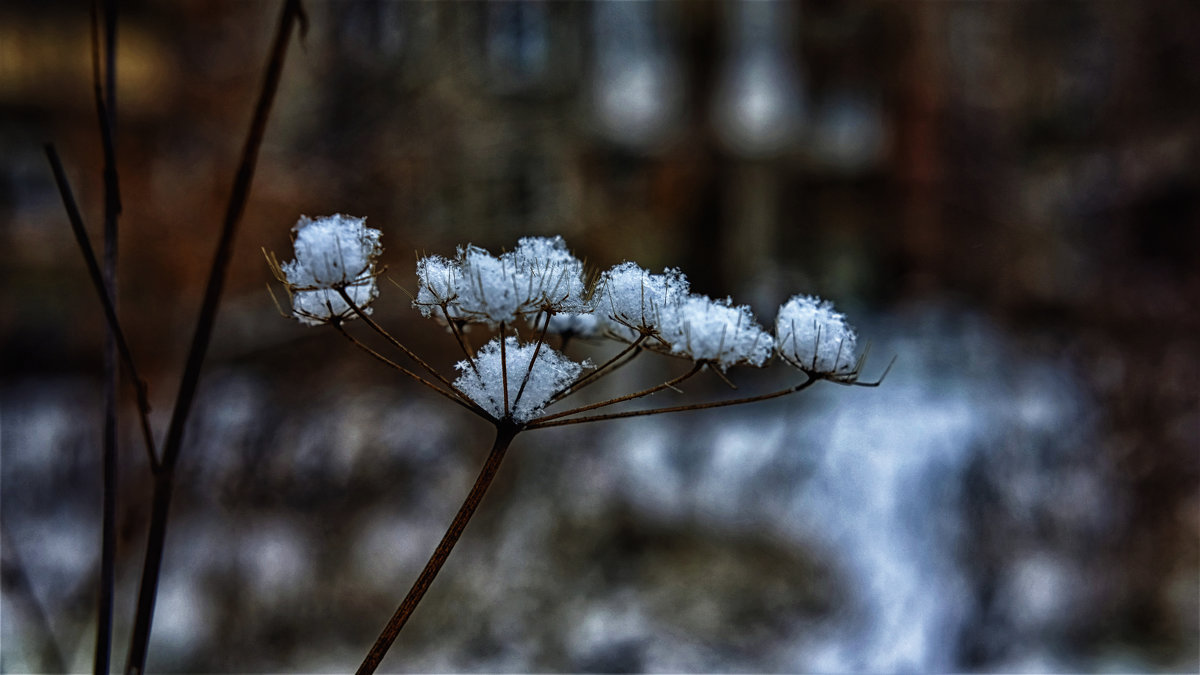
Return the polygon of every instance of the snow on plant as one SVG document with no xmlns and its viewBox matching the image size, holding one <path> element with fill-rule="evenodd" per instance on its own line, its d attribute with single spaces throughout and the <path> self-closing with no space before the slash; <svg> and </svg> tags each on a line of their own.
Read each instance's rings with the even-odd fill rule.
<svg viewBox="0 0 1200 675">
<path fill-rule="evenodd" d="M 831 302 L 814 296 L 796 295 L 781 306 L 776 321 L 779 356 L 786 362 L 808 373 L 840 375 L 856 372 L 857 364 L 855 353 L 857 336 L 854 328 L 847 323 L 843 314 L 836 312 Z"/>
<path fill-rule="evenodd" d="M 503 418 L 507 409 L 514 422 L 525 422 L 536 416 L 555 394 L 572 383 L 587 364 L 576 363 L 553 349 L 539 344 L 519 344 L 516 337 L 494 338 L 477 352 L 474 359 L 461 361 L 455 366 L 462 374 L 453 385 L 495 418 Z"/>
<path fill-rule="evenodd" d="M 335 318 L 350 319 L 355 316 L 354 306 L 366 314 L 372 311 L 370 305 L 378 296 L 376 277 L 376 261 L 382 250 L 380 243 L 381 231 L 365 226 L 365 219 L 338 214 L 315 219 L 302 216 L 292 230 L 295 260 L 282 264 L 269 257 L 275 276 L 284 283 L 292 300 L 294 318 L 309 325 L 321 325 Z"/>
<path fill-rule="evenodd" d="M 654 336 L 660 333 L 664 323 L 670 323 L 674 307 L 688 294 L 689 284 L 680 270 L 668 269 L 662 274 L 653 274 L 632 262 L 624 262 L 604 272 L 596 285 L 594 303 L 597 322 L 613 337 L 630 343 L 642 337 Z"/>
<path fill-rule="evenodd" d="M 756 323 L 749 306 L 733 306 L 730 298 L 719 302 L 706 296 L 692 294 L 670 307 L 670 320 L 662 329 L 662 335 L 671 346 L 672 353 L 684 355 L 696 361 L 710 363 L 717 366 L 723 371 L 734 365 L 763 366 L 774 352 L 774 339 Z"/>
<path fill-rule="evenodd" d="M 822 380 L 848 385 L 877 386 L 883 381 L 859 382 L 863 357 L 856 354 L 856 332 L 827 300 L 796 294 L 778 309 L 773 336 L 759 325 L 750 307 L 691 293 L 685 274 L 674 268 L 655 275 L 629 260 L 591 277 L 560 237 L 526 237 L 498 257 L 475 245 L 460 246 L 453 257 L 431 255 L 420 258 L 416 265 L 417 287 L 412 304 L 423 316 L 443 322 L 463 353 L 453 381 L 368 316 L 378 293 L 380 231 L 365 227 L 364 219 L 337 215 L 313 219 L 302 217 L 293 230 L 296 260 L 280 265 L 272 254 L 267 257 L 277 279 L 286 285 L 292 304 L 291 316 L 308 325 L 329 325 L 373 358 L 495 425 L 496 438 L 486 463 L 449 530 L 358 671 L 372 673 L 446 559 L 483 496 L 513 438 L 523 431 L 622 418 L 746 404 L 794 394 Z M 732 386 L 726 372 L 736 366 L 767 367 L 776 357 L 797 369 L 804 379 L 780 390 L 734 398 L 604 412 L 598 410 L 646 398 L 668 389 L 681 396 L 680 384 L 707 370 Z M 569 407 L 559 403 L 648 352 L 690 359 L 691 368 L 661 383 L 601 401 Z M 620 345 L 612 356 L 596 366 L 567 354 L 567 346 L 577 339 L 610 340 Z M 357 318 L 407 358 L 407 366 L 375 349 L 347 330 L 346 321 Z M 465 328 L 472 324 L 484 327 L 486 343 L 474 350 Z"/>
<path fill-rule="evenodd" d="M 521 239 L 515 250 L 496 256 L 481 248 L 471 245 L 459 248 L 454 260 L 438 256 L 429 256 L 418 261 L 419 286 L 415 304 L 424 316 L 440 315 L 443 319 L 487 324 L 492 327 L 512 323 L 518 318 L 544 311 L 552 313 L 589 311 L 583 274 L 583 263 L 568 252 L 562 238 L 529 237 Z"/>
</svg>

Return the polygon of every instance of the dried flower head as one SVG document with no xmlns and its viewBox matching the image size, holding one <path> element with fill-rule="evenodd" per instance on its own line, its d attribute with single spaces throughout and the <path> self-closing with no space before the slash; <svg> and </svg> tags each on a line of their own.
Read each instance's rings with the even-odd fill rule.
<svg viewBox="0 0 1200 675">
<path fill-rule="evenodd" d="M 568 251 L 562 238 L 528 237 L 520 240 L 517 248 L 498 257 L 479 247 L 471 245 L 459 248 L 454 260 L 438 256 L 428 256 L 418 261 L 419 289 L 413 304 L 426 316 L 446 314 L 451 318 L 494 326 L 544 311 L 551 314 L 588 312 L 582 263 Z"/>
<path fill-rule="evenodd" d="M 688 295 L 689 285 L 683 273 L 675 269 L 666 269 L 663 274 L 653 274 L 632 262 L 623 262 L 604 272 L 597 281 L 593 302 L 598 322 L 604 331 L 613 338 L 631 343 L 642 335 L 658 335 L 673 319 L 674 307 Z"/>
<path fill-rule="evenodd" d="M 508 336 L 502 345 L 500 338 L 494 338 L 476 353 L 473 359 L 461 361 L 455 366 L 462 374 L 454 382 L 455 387 L 497 420 L 509 418 L 517 422 L 525 422 L 537 416 L 554 395 L 566 387 L 577 378 L 587 364 L 577 363 L 547 346 L 534 343 L 520 344 L 516 337 Z"/>
<path fill-rule="evenodd" d="M 671 346 L 672 353 L 683 355 L 697 361 L 706 361 L 724 370 L 733 365 L 764 366 L 774 353 L 774 339 L 755 321 L 749 305 L 734 306 L 729 298 L 718 301 L 703 295 L 693 294 L 670 306 L 671 317 L 660 330 L 663 337 Z"/>
<path fill-rule="evenodd" d="M 783 360 L 805 372 L 816 375 L 847 375 L 853 373 L 857 367 L 855 330 L 846 321 L 844 315 L 836 311 L 832 303 L 814 296 L 795 295 L 780 307 L 776 322 L 776 342 L 779 355 Z"/>
<path fill-rule="evenodd" d="M 381 231 L 365 226 L 365 219 L 339 214 L 315 218 L 302 216 L 292 230 L 295 260 L 273 266 L 277 277 L 286 285 L 292 301 L 293 316 L 303 323 L 314 325 L 328 323 L 336 318 L 342 320 L 354 318 L 357 314 L 343 296 L 343 291 L 362 312 L 369 313 L 371 304 L 378 295 L 376 261 L 382 250 L 380 243 Z"/>
</svg>

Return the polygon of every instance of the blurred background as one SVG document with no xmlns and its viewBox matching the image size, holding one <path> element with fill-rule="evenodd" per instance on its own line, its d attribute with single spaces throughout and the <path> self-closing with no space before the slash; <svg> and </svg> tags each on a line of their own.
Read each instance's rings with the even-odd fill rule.
<svg viewBox="0 0 1200 675">
<path fill-rule="evenodd" d="M 291 49 L 250 198 L 179 473 L 148 668 L 176 672 L 344 672 L 359 662 L 448 524 L 487 453 L 489 426 L 368 361 L 334 334 L 281 318 L 270 297 L 262 247 L 290 258 L 289 229 L 301 214 L 354 213 L 383 231 L 388 276 L 412 292 L 414 251 L 447 254 L 468 241 L 498 251 L 526 235 L 558 235 L 597 269 L 631 258 L 649 268 L 682 267 L 697 291 L 752 304 L 765 326 L 794 292 L 831 298 L 873 345 L 868 380 L 895 354 L 896 366 L 878 390 L 819 385 L 799 395 L 748 407 L 536 431 L 519 437 L 483 508 L 383 666 L 396 671 L 1186 671 L 1200 668 L 1200 310 L 1200 41 L 1200 7 L 1189 1 L 1097 2 L 382 2 L 307 2 L 311 28 Z M 102 216 L 101 151 L 91 96 L 88 3 L 14 1 L 0 7 L 0 519 L 3 538 L 2 670 L 91 669 L 99 550 L 102 320 L 41 148 L 56 142 L 97 243 Z M 122 319 L 149 385 L 160 435 L 166 424 L 277 14 L 276 2 L 119 2 L 117 143 L 123 202 L 119 282 Z M 131 414 L 123 426 L 115 660 L 123 664 L 148 518 L 152 484 Z M 452 338 L 412 310 L 403 289 L 384 282 L 375 316 L 448 374 L 457 356 Z M 681 364 L 645 359 L 603 385 L 612 395 L 663 380 Z M 745 393 L 794 383 L 781 365 L 764 373 L 730 372 Z M 722 382 L 704 377 L 654 403 L 728 396 Z M 603 359 L 614 346 L 581 343 L 574 355 Z"/>
</svg>

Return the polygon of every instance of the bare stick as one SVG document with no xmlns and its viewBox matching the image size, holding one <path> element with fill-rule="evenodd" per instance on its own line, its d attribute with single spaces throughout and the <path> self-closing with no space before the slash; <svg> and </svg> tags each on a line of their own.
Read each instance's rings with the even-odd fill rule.
<svg viewBox="0 0 1200 675">
<path fill-rule="evenodd" d="M 735 399 L 644 410 L 640 410 L 606 414 L 567 419 L 561 419 L 545 422 L 535 420 L 524 427 L 529 430 L 588 422 L 678 412 L 733 406 L 767 400 L 784 396 L 798 392 L 810 386 L 821 378 L 811 378 L 801 384 L 782 390 L 765 394 Z"/>
<path fill-rule="evenodd" d="M 156 471 L 151 521 L 126 671 L 127 675 L 140 675 L 144 671 L 160 573 L 169 511 L 173 489 L 173 473 L 181 450 L 184 431 L 195 395 L 201 369 L 211 337 L 222 292 L 232 254 L 235 235 L 250 191 L 257 159 L 273 100 L 279 84 L 293 25 L 297 21 L 303 34 L 307 21 L 299 0 L 285 0 L 270 53 L 269 61 L 235 178 L 199 316 L 166 436 L 161 463 Z"/>
<path fill-rule="evenodd" d="M 692 369 L 682 375 L 647 389 L 604 401 L 582 406 L 569 410 L 542 416 L 532 421 L 530 425 L 543 425 L 544 422 L 604 407 L 647 396 L 668 388 L 674 389 L 678 384 L 693 376 L 705 367 L 706 362 L 701 361 L 695 363 Z"/>
<path fill-rule="evenodd" d="M 477 414 L 491 420 L 491 416 L 471 401 L 467 399 L 456 389 L 451 392 L 446 391 L 415 373 L 387 358 L 353 336 L 340 324 L 334 322 L 335 329 L 357 347 L 376 359 L 392 368 L 397 370 L 441 395 Z"/>
<path fill-rule="evenodd" d="M 79 248 L 86 264 L 92 284 L 98 295 L 104 312 L 107 324 L 113 333 L 119 353 L 135 390 L 137 405 L 140 415 L 142 433 L 151 466 L 158 467 L 159 459 L 148 418 L 150 410 L 147 385 L 138 372 L 131 352 L 122 330 L 111 299 L 106 289 L 101 270 L 60 159 L 53 144 L 46 144 L 45 150 Z"/>
<path fill-rule="evenodd" d="M 119 413 L 118 401 L 119 381 L 119 356 L 113 329 L 110 325 L 106 329 L 104 351 L 104 422 L 102 456 L 102 513 L 99 585 L 93 667 L 95 675 L 107 674 L 110 670 L 115 575 Z M 106 290 L 115 311 L 117 300 L 118 219 L 121 209 L 119 181 L 116 165 L 115 135 L 116 102 L 115 98 L 116 0 L 104 0 L 105 37 L 104 41 L 105 63 L 103 86 L 100 70 L 99 0 L 92 0 L 91 14 L 94 100 L 100 128 L 104 158 L 103 178 L 104 188 L 104 278 Z"/>
<path fill-rule="evenodd" d="M 479 475 L 447 531 L 399 607 L 388 622 L 357 671 L 357 675 L 368 675 L 375 672 L 380 662 L 423 597 L 447 559 L 492 482 L 508 448 L 520 428 L 512 425 L 501 423 L 497 425 L 497 434 L 490 452 Z"/>
</svg>

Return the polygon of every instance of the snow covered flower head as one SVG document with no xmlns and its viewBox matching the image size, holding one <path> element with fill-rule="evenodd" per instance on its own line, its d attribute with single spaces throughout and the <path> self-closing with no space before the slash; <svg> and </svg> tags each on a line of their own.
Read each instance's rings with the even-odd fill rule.
<svg viewBox="0 0 1200 675">
<path fill-rule="evenodd" d="M 718 301 L 703 295 L 694 294 L 673 305 L 669 305 L 670 318 L 661 329 L 662 336 L 671 346 L 672 353 L 683 355 L 698 361 L 713 363 L 723 371 L 733 365 L 763 366 L 774 353 L 774 339 L 756 323 L 749 305 L 733 306 L 730 298 Z"/>
<path fill-rule="evenodd" d="M 831 302 L 813 296 L 795 295 L 780 307 L 776 322 L 776 341 L 778 352 L 784 361 L 809 374 L 853 377 L 859 366 L 856 355 L 856 334 L 854 328 L 847 323 L 843 314 L 835 311 Z"/>
<path fill-rule="evenodd" d="M 501 338 L 493 339 L 477 352 L 472 360 L 461 361 L 454 366 L 462 373 L 454 383 L 455 387 L 497 420 L 509 418 L 517 422 L 526 422 L 536 417 L 555 395 L 565 389 L 579 376 L 586 364 L 577 363 L 547 346 L 534 343 L 520 344 L 515 337 L 507 336 L 501 344 Z"/>
<path fill-rule="evenodd" d="M 450 319 L 481 323 L 494 326 L 544 311 L 551 314 L 588 312 L 590 308 L 587 302 L 582 262 L 570 253 L 561 237 L 528 237 L 520 240 L 516 249 L 496 257 L 478 246 L 459 247 L 455 260 L 436 255 L 423 258 L 417 264 L 419 285 L 414 304 L 424 316 L 438 315 Z"/>
<path fill-rule="evenodd" d="M 631 342 L 643 335 L 656 335 L 662 333 L 665 327 L 673 322 L 675 306 L 689 294 L 689 284 L 680 270 L 668 269 L 662 274 L 653 274 L 632 262 L 624 262 L 602 273 L 597 283 L 593 302 L 599 326 L 611 336 L 619 340 Z"/>
<path fill-rule="evenodd" d="M 295 260 L 280 265 L 272 259 L 275 276 L 286 285 L 292 301 L 293 316 L 303 323 L 316 326 L 337 319 L 353 319 L 357 314 L 342 296 L 343 291 L 364 313 L 371 313 L 370 305 L 378 295 L 376 261 L 382 250 L 380 243 L 381 231 L 365 226 L 365 219 L 339 214 L 313 219 L 303 215 L 292 229 Z"/>
</svg>

